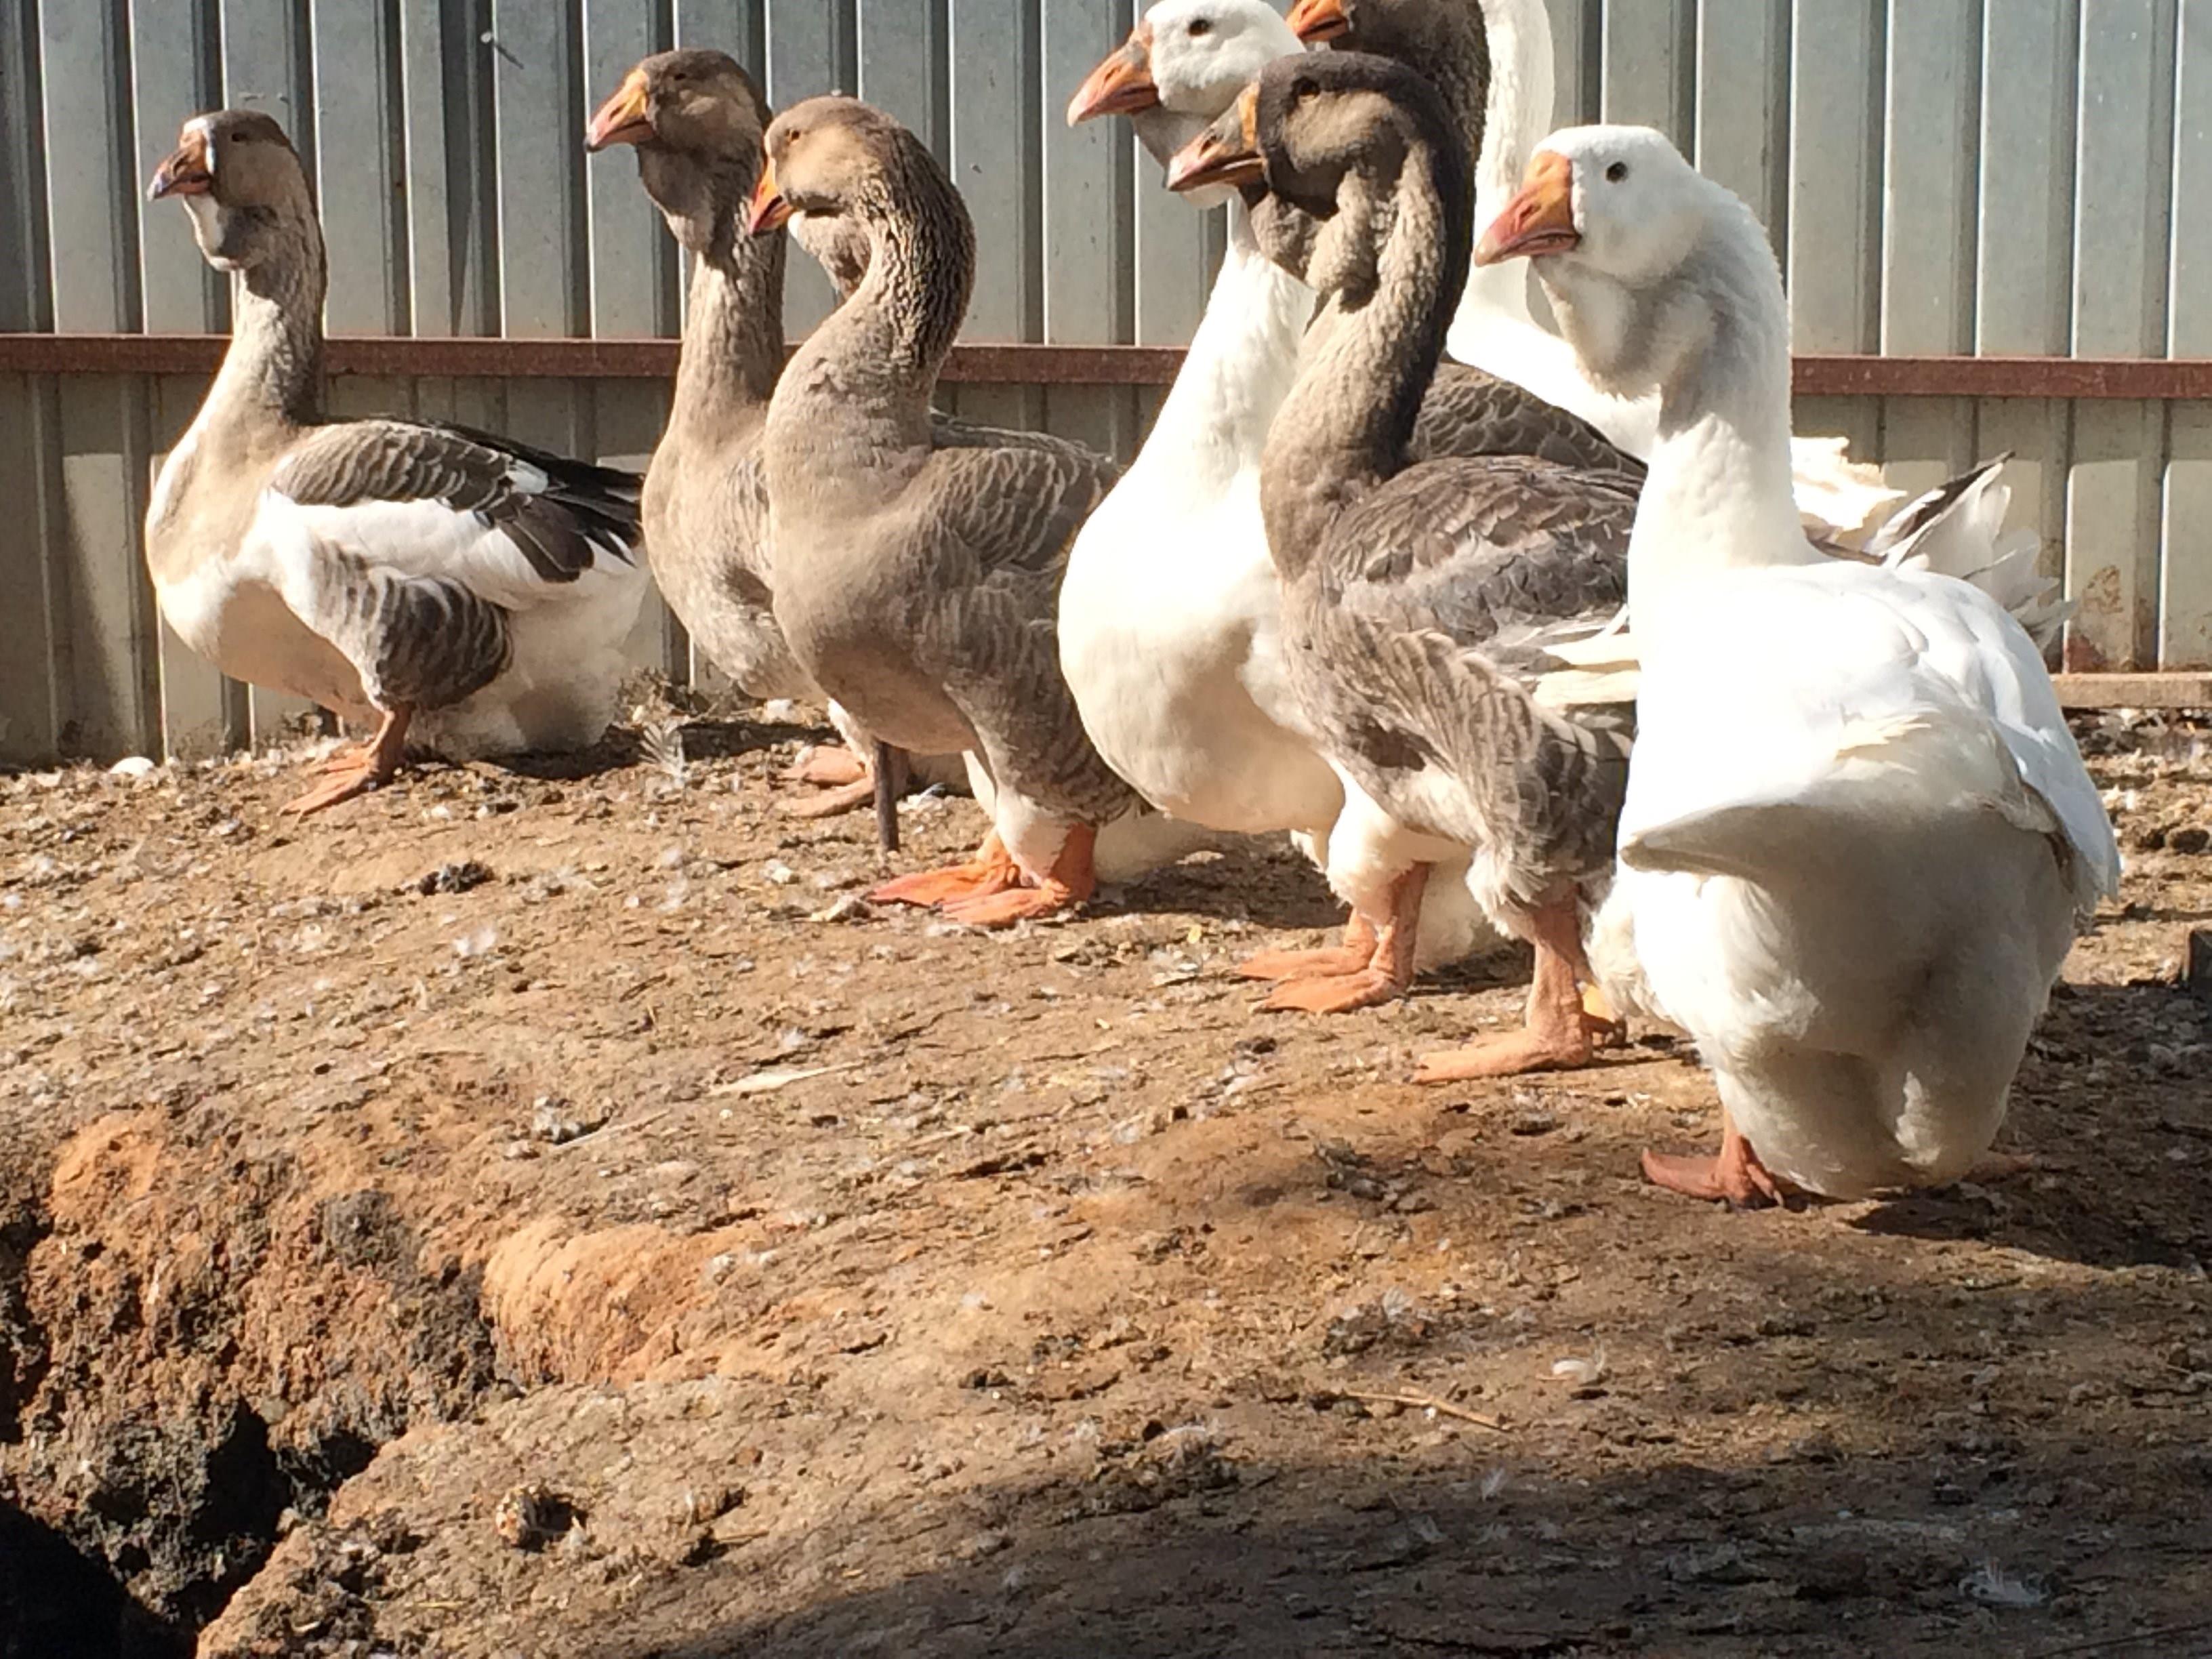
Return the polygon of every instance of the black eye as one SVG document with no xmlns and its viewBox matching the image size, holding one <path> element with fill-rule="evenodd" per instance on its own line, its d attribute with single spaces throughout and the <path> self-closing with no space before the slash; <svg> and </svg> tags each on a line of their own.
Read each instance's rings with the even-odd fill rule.
<svg viewBox="0 0 2212 1659">
<path fill-rule="evenodd" d="M 1294 101 L 1304 102 L 1317 95 L 1319 90 L 1318 84 L 1303 76 L 1293 82 L 1291 91 Z"/>
<path fill-rule="evenodd" d="M 1194 39 L 1204 37 L 1212 32 L 1213 25 L 1210 19 L 1201 17 L 1192 20 L 1187 28 L 1188 36 Z"/>
<path fill-rule="evenodd" d="M 1624 181 L 1628 178 L 1630 170 L 1626 162 L 1616 161 L 1607 167 L 1605 176 L 1608 182 L 1617 184 Z"/>
</svg>

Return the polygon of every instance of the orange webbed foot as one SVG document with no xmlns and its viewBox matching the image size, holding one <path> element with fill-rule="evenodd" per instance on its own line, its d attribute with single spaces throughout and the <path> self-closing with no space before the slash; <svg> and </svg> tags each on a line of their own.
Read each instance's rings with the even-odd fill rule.
<svg viewBox="0 0 2212 1659">
<path fill-rule="evenodd" d="M 875 789 L 872 775 L 850 784 L 825 789 L 807 798 L 782 803 L 781 810 L 788 816 L 809 820 L 835 817 L 873 805 Z"/>
<path fill-rule="evenodd" d="M 356 757 L 354 764 L 343 769 L 330 766 L 323 767 L 324 781 L 286 804 L 283 811 L 303 817 L 379 789 L 389 778 L 369 757 Z"/>
<path fill-rule="evenodd" d="M 1075 902 L 1073 895 L 1054 883 L 1043 885 L 1015 887 L 1004 891 L 948 901 L 939 908 L 948 920 L 979 928 L 1005 927 L 1024 920 L 1048 918 L 1063 913 Z"/>
<path fill-rule="evenodd" d="M 1524 1030 L 1486 1038 L 1455 1049 L 1421 1055 L 1413 1081 L 1420 1085 L 1437 1085 L 1556 1070 L 1577 1069 L 1590 1063 L 1593 1050 L 1590 1033 L 1578 1026 L 1564 1032 Z"/>
<path fill-rule="evenodd" d="M 1282 982 L 1261 1006 L 1267 1011 L 1334 1014 L 1382 1006 L 1400 999 L 1407 989 L 1405 982 L 1382 969 L 1364 966 L 1352 973 L 1299 978 Z"/>
<path fill-rule="evenodd" d="M 975 858 L 957 866 L 900 877 L 878 886 L 867 896 L 871 902 L 935 906 L 1003 892 L 1021 884 L 1021 871 L 994 830 L 988 836 Z"/>
<path fill-rule="evenodd" d="M 839 788 L 866 781 L 871 776 L 865 763 L 849 749 L 841 744 L 816 745 L 793 765 L 777 775 L 782 782 L 809 783 L 829 788 Z"/>
<path fill-rule="evenodd" d="M 1348 945 L 1316 948 L 1280 950 L 1260 952 L 1237 963 L 1233 971 L 1241 977 L 1278 983 L 1311 977 L 1340 976 L 1357 973 L 1370 964 L 1373 953 L 1371 945 L 1364 950 Z"/>
<path fill-rule="evenodd" d="M 1708 1157 L 1668 1155 L 1646 1151 L 1640 1164 L 1646 1179 L 1665 1189 L 1707 1202 L 1722 1201 L 1738 1211 L 1785 1204 L 1795 1191 L 1767 1170 L 1741 1138 L 1724 1140 L 1721 1153 Z"/>
</svg>

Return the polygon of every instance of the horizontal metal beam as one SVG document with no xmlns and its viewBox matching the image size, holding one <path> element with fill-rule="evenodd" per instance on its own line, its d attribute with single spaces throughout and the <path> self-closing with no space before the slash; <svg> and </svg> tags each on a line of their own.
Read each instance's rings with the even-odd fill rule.
<svg viewBox="0 0 2212 1659">
<path fill-rule="evenodd" d="M 2172 400 L 2212 399 L 2212 359 L 2084 359 L 2051 357 L 1808 356 L 1795 361 L 1795 388 L 1801 396 Z M 327 366 L 333 375 L 459 378 L 665 379 L 673 374 L 678 343 L 665 339 L 519 339 L 479 337 L 337 337 L 328 341 Z M 955 347 L 945 378 L 955 384 L 1163 386 L 1171 383 L 1183 359 L 1181 350 L 1165 347 L 978 343 Z M 0 374 L 212 374 L 228 342 L 220 335 L 0 333 Z"/>
<path fill-rule="evenodd" d="M 2212 710 L 2212 672 L 2173 671 L 2160 672 L 2130 672 L 2065 673 L 2052 677 L 2063 707 L 2076 710 L 2105 710 L 2120 708 L 2178 710 Z"/>
</svg>

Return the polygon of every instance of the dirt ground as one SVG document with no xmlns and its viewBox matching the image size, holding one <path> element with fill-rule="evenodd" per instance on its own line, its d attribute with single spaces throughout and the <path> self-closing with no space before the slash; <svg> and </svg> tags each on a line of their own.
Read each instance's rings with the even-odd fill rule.
<svg viewBox="0 0 2212 1659">
<path fill-rule="evenodd" d="M 2023 1174 L 1900 1200 L 1734 1215 L 1643 1186 L 1638 1149 L 1710 1141 L 1715 1096 L 1702 1073 L 1652 1038 L 1583 1074 L 1433 1093 L 1405 1083 L 1413 1054 L 1516 1017 L 1518 963 L 1439 978 L 1401 1007 L 1331 1020 L 1262 1014 L 1231 963 L 1333 921 L 1320 884 L 1285 850 L 1200 854 L 1060 923 L 988 937 L 855 901 L 881 866 L 865 817 L 808 824 L 777 811 L 794 731 L 706 720 L 671 745 L 622 737 L 589 766 L 434 769 L 302 827 L 276 810 L 300 786 L 298 754 L 128 779 L 84 769 L 0 779 L 0 1656 L 394 1656 L 400 1659 L 775 1659 L 775 1656 L 1994 1655 L 2212 1655 L 2212 1006 L 2177 984 L 2187 927 L 2212 920 L 2212 757 L 2203 726 L 2113 717 L 2084 729 L 2132 863 L 2124 902 L 2080 949 L 2026 1066 L 2002 1146 L 2033 1160 Z M 909 802 L 902 869 L 953 854 L 980 833 L 971 803 Z"/>
</svg>

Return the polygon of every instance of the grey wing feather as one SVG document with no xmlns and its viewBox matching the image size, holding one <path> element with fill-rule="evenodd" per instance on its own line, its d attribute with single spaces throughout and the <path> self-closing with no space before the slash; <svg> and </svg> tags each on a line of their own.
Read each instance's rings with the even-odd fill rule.
<svg viewBox="0 0 2212 1659">
<path fill-rule="evenodd" d="M 507 611 L 458 581 L 437 577 L 408 577 L 372 566 L 349 554 L 326 550 L 335 579 L 317 583 L 312 612 L 304 618 L 355 665 L 371 703 L 386 710 L 403 704 L 432 709 L 458 702 L 492 682 L 506 668 L 512 651 Z"/>
<path fill-rule="evenodd" d="M 1433 766 L 1456 780 L 1444 821 L 1419 826 L 1491 850 L 1523 902 L 1534 903 L 1560 879 L 1588 879 L 1606 865 L 1626 782 L 1627 720 L 1609 712 L 1569 719 L 1539 706 L 1530 691 L 1543 659 L 1539 642 L 1560 623 L 1607 620 L 1626 602 L 1627 538 L 1635 517 L 1633 483 L 1525 460 L 1434 462 L 1409 470 L 1346 514 L 1330 534 L 1296 630 L 1309 657 L 1298 678 L 1313 717 L 1332 733 L 1341 759 L 1376 799 L 1395 811 L 1439 799 L 1439 791 L 1406 792 L 1404 781 Z"/>
<path fill-rule="evenodd" d="M 1023 794 L 1091 823 L 1106 822 L 1134 804 L 1134 794 L 1105 765 L 1088 739 L 1059 664 L 1057 596 L 1073 538 L 1118 476 L 1112 463 L 1080 446 L 1040 436 L 964 426 L 929 462 L 930 544 L 938 565 L 923 585 L 929 603 L 915 629 L 915 650 L 975 726 L 995 776 Z"/>
<path fill-rule="evenodd" d="M 1646 471 L 1641 463 L 1613 446 L 1595 427 L 1519 386 L 1468 366 L 1448 362 L 1441 364 L 1417 418 L 1411 453 L 1416 461 L 1480 456 L 1528 456 L 1591 473 L 1613 475 L 1639 488 Z"/>
<path fill-rule="evenodd" d="M 317 428 L 297 445 L 272 477 L 272 485 L 301 505 L 343 507 L 374 502 L 435 501 L 500 529 L 545 582 L 571 582 L 603 556 L 631 563 L 639 543 L 639 504 L 643 479 L 634 474 L 568 459 L 517 441 L 454 425 L 384 419 L 343 422 Z"/>
</svg>

